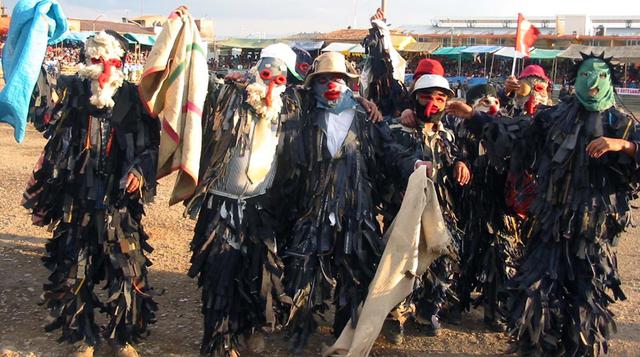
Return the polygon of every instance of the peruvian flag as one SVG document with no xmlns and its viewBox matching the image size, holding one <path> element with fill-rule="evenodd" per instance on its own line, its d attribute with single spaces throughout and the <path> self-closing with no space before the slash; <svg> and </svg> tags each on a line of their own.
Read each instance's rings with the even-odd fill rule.
<svg viewBox="0 0 640 357">
<path fill-rule="evenodd" d="M 526 57 L 530 57 L 530 49 L 538 37 L 541 32 L 527 20 L 524 17 L 521 13 L 518 13 L 518 24 L 516 34 L 516 45 L 515 49 Z"/>
</svg>

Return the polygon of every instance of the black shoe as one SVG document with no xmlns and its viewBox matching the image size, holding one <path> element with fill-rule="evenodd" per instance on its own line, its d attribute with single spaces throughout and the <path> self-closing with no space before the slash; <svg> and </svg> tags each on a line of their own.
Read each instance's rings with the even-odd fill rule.
<svg viewBox="0 0 640 357">
<path fill-rule="evenodd" d="M 432 324 L 428 324 L 424 326 L 425 332 L 426 335 L 429 336 L 435 337 L 439 335 L 440 333 L 441 328 L 439 324 L 437 325 Z"/>
<path fill-rule="evenodd" d="M 403 344 L 404 340 L 404 329 L 402 324 L 397 320 L 386 320 L 383 329 L 385 337 L 389 342 L 395 345 L 399 345 Z"/>
</svg>

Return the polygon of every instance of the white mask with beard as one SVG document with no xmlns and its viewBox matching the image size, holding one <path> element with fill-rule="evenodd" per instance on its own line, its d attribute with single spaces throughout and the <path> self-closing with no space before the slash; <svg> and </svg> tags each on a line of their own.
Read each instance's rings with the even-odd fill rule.
<svg viewBox="0 0 640 357">
<path fill-rule="evenodd" d="M 286 90 L 287 76 L 287 68 L 284 62 L 279 59 L 268 57 L 264 57 L 250 72 L 254 79 L 246 88 L 247 94 L 247 103 L 255 110 L 257 114 L 273 122 L 277 121 L 279 115 L 282 108 L 283 103 L 281 95 Z"/>
<path fill-rule="evenodd" d="M 83 79 L 87 79 L 91 81 L 91 92 L 90 103 L 98 108 L 112 108 L 115 104 L 113 97 L 124 82 L 124 76 L 121 59 L 125 52 L 118 41 L 112 36 L 103 31 L 87 40 L 85 52 L 86 63 L 80 65 L 78 72 L 79 77 Z"/>
</svg>

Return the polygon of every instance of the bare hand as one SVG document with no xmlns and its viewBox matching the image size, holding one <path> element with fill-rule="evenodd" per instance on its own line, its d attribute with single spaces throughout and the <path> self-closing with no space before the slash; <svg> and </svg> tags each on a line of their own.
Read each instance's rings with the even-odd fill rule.
<svg viewBox="0 0 640 357">
<path fill-rule="evenodd" d="M 623 139 L 610 138 L 606 137 L 600 137 L 592 141 L 587 145 L 586 150 L 589 156 L 595 158 L 599 158 L 608 152 L 615 152 L 624 151 L 632 155 L 634 154 L 636 149 L 635 144 Z"/>
<path fill-rule="evenodd" d="M 454 178 L 459 184 L 461 186 L 467 185 L 470 181 L 471 177 L 471 173 L 469 169 L 465 163 L 461 161 L 457 161 L 454 166 Z"/>
<path fill-rule="evenodd" d="M 401 114 L 400 120 L 401 124 L 405 126 L 410 128 L 414 128 L 417 126 L 417 122 L 416 117 L 414 111 L 410 109 L 405 109 Z"/>
<path fill-rule="evenodd" d="M 520 89 L 520 86 L 517 79 L 513 74 L 506 79 L 504 83 L 505 85 L 505 93 L 508 95 L 515 92 L 519 89 Z"/>
<path fill-rule="evenodd" d="M 377 8 L 376 12 L 370 19 L 370 21 L 379 20 L 383 20 L 385 17 L 384 13 L 381 8 Z"/>
<path fill-rule="evenodd" d="M 140 181 L 137 176 L 132 173 L 129 173 L 127 177 L 126 186 L 126 190 L 128 193 L 132 193 L 136 191 L 140 188 Z"/>
<path fill-rule="evenodd" d="M 432 177 L 433 175 L 433 163 L 430 161 L 417 161 L 415 164 L 415 169 L 417 169 L 422 166 L 425 166 L 426 168 L 426 173 L 427 177 Z"/>
<path fill-rule="evenodd" d="M 448 103 L 445 109 L 446 113 L 463 119 L 469 119 L 473 116 L 473 111 L 472 107 L 463 102 L 459 101 L 453 101 Z"/>
<path fill-rule="evenodd" d="M 375 123 L 379 122 L 383 120 L 383 116 L 382 114 L 375 103 L 366 99 L 362 97 L 357 97 L 357 99 L 369 115 L 369 118 Z"/>
</svg>

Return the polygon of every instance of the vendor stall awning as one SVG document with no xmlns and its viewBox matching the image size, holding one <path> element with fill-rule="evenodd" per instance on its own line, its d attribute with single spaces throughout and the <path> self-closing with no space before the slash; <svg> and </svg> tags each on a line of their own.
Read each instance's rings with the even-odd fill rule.
<svg viewBox="0 0 640 357">
<path fill-rule="evenodd" d="M 612 57 L 616 60 L 621 61 L 633 61 L 640 60 L 640 46 L 617 46 L 611 47 L 589 46 L 573 44 L 559 54 L 557 57 L 575 59 L 581 59 L 581 53 L 588 54 L 593 53 L 596 55 L 600 55 L 603 51 L 606 57 Z"/>
<path fill-rule="evenodd" d="M 321 49 L 324 44 L 324 41 L 298 40 L 294 41 L 290 42 L 291 47 L 295 47 L 303 49 L 307 51 L 315 51 Z"/>
<path fill-rule="evenodd" d="M 352 43 L 348 43 L 334 42 L 327 45 L 323 50 L 322 48 L 322 52 L 346 52 L 346 53 L 350 52 L 350 50 L 359 45 Z"/>
<path fill-rule="evenodd" d="M 457 47 L 442 47 L 433 52 L 432 55 L 451 56 L 456 56 L 460 55 L 465 48 L 468 48 L 465 46 L 461 46 Z"/>
<path fill-rule="evenodd" d="M 521 53 L 516 51 L 514 47 L 504 47 L 494 53 L 495 56 L 506 57 L 514 58 L 514 53 L 516 58 L 522 58 L 525 56 Z"/>
<path fill-rule="evenodd" d="M 426 42 L 414 42 L 409 44 L 401 50 L 401 52 L 420 53 L 425 53 L 430 54 L 440 47 L 440 43 Z"/>
<path fill-rule="evenodd" d="M 151 35 L 142 34 L 126 33 L 124 36 L 125 38 L 141 45 L 149 46 L 153 46 L 155 44 L 156 38 L 155 36 Z"/>
<path fill-rule="evenodd" d="M 530 54 L 530 58 L 533 59 L 553 59 L 557 57 L 557 55 L 564 51 L 560 50 L 540 49 L 534 49 Z"/>
<path fill-rule="evenodd" d="M 460 53 L 471 53 L 475 54 L 484 53 L 494 53 L 504 47 L 501 46 L 472 46 L 462 49 Z"/>
</svg>

